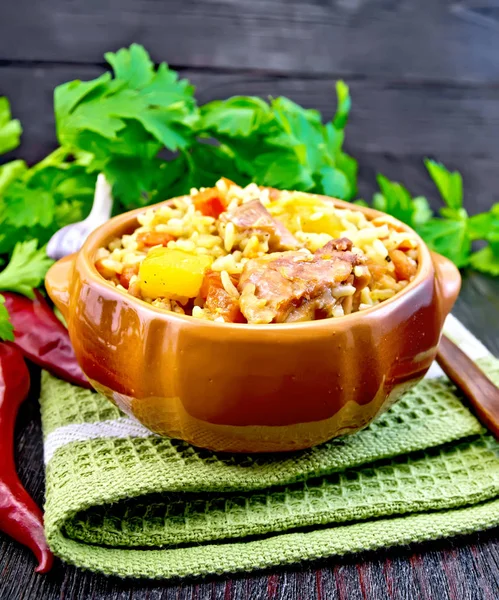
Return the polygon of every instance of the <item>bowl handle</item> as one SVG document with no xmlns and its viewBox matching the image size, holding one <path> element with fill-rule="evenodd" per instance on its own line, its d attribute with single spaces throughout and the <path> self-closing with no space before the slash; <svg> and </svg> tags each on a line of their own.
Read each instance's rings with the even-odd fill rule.
<svg viewBox="0 0 499 600">
<path fill-rule="evenodd" d="M 45 280 L 45 286 L 50 297 L 60 311 L 67 323 L 70 303 L 70 286 L 73 276 L 74 264 L 75 266 L 76 253 L 65 257 L 54 263 L 47 273 Z"/>
<path fill-rule="evenodd" d="M 435 271 L 438 291 L 440 296 L 442 305 L 444 318 L 449 314 L 459 294 L 461 286 L 461 276 L 459 271 L 452 261 L 441 255 L 432 251 L 431 253 Z"/>
</svg>

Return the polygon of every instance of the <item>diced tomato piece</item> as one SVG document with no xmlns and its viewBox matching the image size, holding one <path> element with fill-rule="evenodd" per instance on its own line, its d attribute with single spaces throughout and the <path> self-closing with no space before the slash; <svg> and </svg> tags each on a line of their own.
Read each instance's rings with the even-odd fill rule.
<svg viewBox="0 0 499 600">
<path fill-rule="evenodd" d="M 160 245 L 166 247 L 169 241 L 175 241 L 175 237 L 168 233 L 160 231 L 149 231 L 147 232 L 142 232 L 137 235 L 137 242 L 140 247 L 152 247 Z"/>
<path fill-rule="evenodd" d="M 222 316 L 226 322 L 237 322 L 241 323 L 246 321 L 240 310 L 239 301 L 222 289 L 212 287 L 206 301 L 206 308 L 209 310 Z"/>
<path fill-rule="evenodd" d="M 240 310 L 239 304 L 238 300 L 228 293 L 223 286 L 219 272 L 210 270 L 206 272 L 200 292 L 200 296 L 206 300 L 205 304 L 207 309 L 222 316 L 226 322 L 242 323 L 247 322 Z M 238 281 L 236 277 L 230 276 L 233 284 L 236 285 Z"/>
<path fill-rule="evenodd" d="M 203 299 L 207 298 L 211 288 L 223 288 L 221 281 L 220 273 L 216 271 L 210 270 L 206 270 L 203 281 L 200 290 L 200 295 Z"/>
<path fill-rule="evenodd" d="M 220 314 L 227 323 L 245 323 L 246 321 L 239 307 L 239 302 L 232 296 L 225 291 L 225 289 L 212 288 L 206 300 L 206 308 L 212 312 Z"/>
<path fill-rule="evenodd" d="M 226 211 L 226 206 L 224 202 L 220 197 L 220 191 L 216 188 L 210 188 L 196 194 L 193 199 L 195 209 L 201 212 L 205 216 L 209 216 L 215 218 L 219 218 L 220 214 Z"/>
<path fill-rule="evenodd" d="M 135 275 L 137 275 L 139 270 L 139 264 L 133 265 L 125 265 L 122 272 L 119 277 L 120 284 L 127 289 L 129 288 L 131 278 Z"/>
<path fill-rule="evenodd" d="M 405 253 L 400 250 L 393 250 L 388 253 L 394 265 L 395 269 L 395 274 L 398 280 L 410 280 L 415 274 L 417 270 L 416 265 L 411 262 L 409 258 Z"/>
<path fill-rule="evenodd" d="M 200 296 L 205 299 L 207 298 L 209 294 L 211 289 L 215 288 L 220 289 L 224 289 L 221 281 L 221 277 L 220 272 L 211 270 L 206 270 L 202 285 L 200 291 Z M 237 287 L 239 276 L 230 275 L 231 282 Z"/>
</svg>

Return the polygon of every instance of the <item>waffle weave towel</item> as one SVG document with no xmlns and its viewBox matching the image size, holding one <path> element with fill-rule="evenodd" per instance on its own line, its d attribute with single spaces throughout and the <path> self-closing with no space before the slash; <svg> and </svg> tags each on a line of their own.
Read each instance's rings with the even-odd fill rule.
<svg viewBox="0 0 499 600">
<path fill-rule="evenodd" d="M 457 390 L 434 366 L 429 376 L 365 431 L 305 451 L 279 456 L 217 455 L 182 442 L 156 436 L 123 414 L 103 397 L 43 374 L 41 400 L 47 482 L 45 527 L 50 546 L 64 561 L 95 571 L 127 577 L 169 578 L 244 571 L 471 532 L 499 524 L 499 446 L 464 406 Z M 499 384 L 499 362 L 452 316 L 446 322 L 446 332 Z"/>
</svg>

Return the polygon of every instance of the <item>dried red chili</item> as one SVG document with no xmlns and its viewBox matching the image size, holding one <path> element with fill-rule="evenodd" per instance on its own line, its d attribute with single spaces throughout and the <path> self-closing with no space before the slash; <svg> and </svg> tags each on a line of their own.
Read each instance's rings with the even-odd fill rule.
<svg viewBox="0 0 499 600">
<path fill-rule="evenodd" d="M 44 534 L 42 512 L 23 487 L 16 473 L 13 444 L 15 421 L 19 407 L 28 394 L 30 383 L 29 372 L 19 349 L 5 343 L 0 343 L 0 530 L 32 550 L 38 561 L 37 572 L 43 573 L 49 571 L 53 562 L 53 556 L 47 545 Z"/>
<path fill-rule="evenodd" d="M 23 296 L 8 292 L 2 292 L 11 322 L 14 328 L 15 344 L 22 352 L 26 358 L 62 379 L 74 384 L 90 389 L 91 387 L 76 359 L 67 330 L 57 318 L 46 301 L 40 293 L 35 290 L 35 299 L 31 300 Z"/>
</svg>

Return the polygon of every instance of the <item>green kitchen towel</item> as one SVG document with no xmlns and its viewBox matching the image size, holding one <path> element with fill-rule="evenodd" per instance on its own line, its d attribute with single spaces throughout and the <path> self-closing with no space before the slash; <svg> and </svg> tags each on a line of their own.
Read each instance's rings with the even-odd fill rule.
<svg viewBox="0 0 499 600">
<path fill-rule="evenodd" d="M 122 413 L 102 396 L 77 388 L 43 373 L 41 399 L 47 482 L 45 525 L 48 541 L 55 554 L 76 566 L 123 577 L 170 578 L 242 571 L 472 532 L 499 524 L 499 446 L 463 404 L 460 394 L 446 378 L 427 378 L 364 431 L 305 451 L 282 455 L 229 455 L 200 450 L 180 441 L 156 436 Z M 446 322 L 446 331 L 495 381 L 499 384 L 499 363 L 452 317 Z"/>
</svg>

